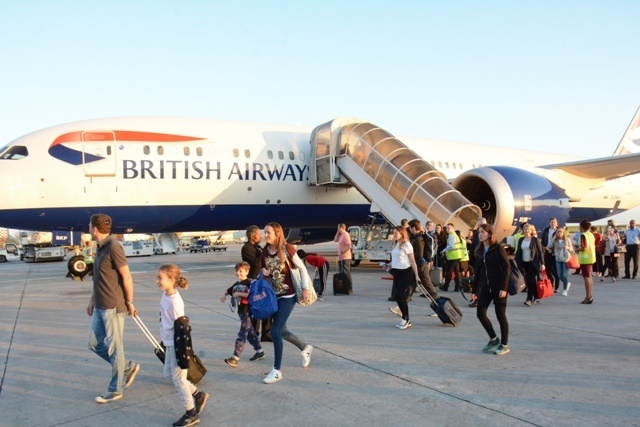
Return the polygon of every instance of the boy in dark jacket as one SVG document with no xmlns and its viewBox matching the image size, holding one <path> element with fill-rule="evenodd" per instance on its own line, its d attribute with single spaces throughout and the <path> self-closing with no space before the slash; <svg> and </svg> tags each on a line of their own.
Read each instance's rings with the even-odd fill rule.
<svg viewBox="0 0 640 427">
<path fill-rule="evenodd" d="M 236 342 L 233 356 L 224 360 L 230 367 L 237 367 L 238 362 L 243 351 L 247 339 L 256 352 L 250 361 L 262 360 L 265 356 L 260 342 L 257 337 L 252 325 L 251 318 L 248 312 L 248 302 L 247 297 L 252 280 L 247 277 L 251 266 L 246 262 L 243 261 L 236 264 L 235 268 L 236 276 L 239 280 L 224 292 L 220 299 L 222 303 L 226 302 L 227 295 L 229 295 L 237 300 L 237 312 L 241 323 Z"/>
</svg>

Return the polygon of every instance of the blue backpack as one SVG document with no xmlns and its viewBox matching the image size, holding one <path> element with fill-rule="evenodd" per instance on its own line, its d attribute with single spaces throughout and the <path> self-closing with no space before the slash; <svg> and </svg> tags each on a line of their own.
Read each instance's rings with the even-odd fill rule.
<svg viewBox="0 0 640 427">
<path fill-rule="evenodd" d="M 263 277 L 262 272 L 260 272 L 256 281 L 251 284 L 248 295 L 249 311 L 251 317 L 257 320 L 264 319 L 273 315 L 278 311 L 277 297 L 270 283 Z"/>
</svg>

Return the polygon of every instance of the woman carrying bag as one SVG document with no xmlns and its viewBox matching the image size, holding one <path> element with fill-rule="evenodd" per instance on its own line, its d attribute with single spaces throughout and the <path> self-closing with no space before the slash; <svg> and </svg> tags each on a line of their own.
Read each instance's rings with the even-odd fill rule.
<svg viewBox="0 0 640 427">
<path fill-rule="evenodd" d="M 537 294 L 537 283 L 538 273 L 545 270 L 542 247 L 539 239 L 534 234 L 535 229 L 532 225 L 527 223 L 523 228 L 524 235 L 520 241 L 515 256 L 515 260 L 518 267 L 524 274 L 527 287 L 527 298 L 523 305 L 531 307 L 533 302 L 538 299 Z"/>
</svg>

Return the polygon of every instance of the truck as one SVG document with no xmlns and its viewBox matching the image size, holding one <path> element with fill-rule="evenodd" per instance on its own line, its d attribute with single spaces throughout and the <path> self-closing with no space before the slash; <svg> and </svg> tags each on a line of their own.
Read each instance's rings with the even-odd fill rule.
<svg viewBox="0 0 640 427">
<path fill-rule="evenodd" d="M 65 249 L 60 246 L 52 246 L 49 244 L 29 244 L 23 247 L 24 253 L 24 261 L 36 263 L 38 262 L 57 261 L 63 261 L 65 257 L 66 253 Z"/>
<path fill-rule="evenodd" d="M 352 243 L 352 259 L 351 266 L 355 267 L 359 265 L 361 261 L 366 260 L 373 262 L 389 262 L 391 259 L 391 252 L 394 242 L 391 237 L 392 225 L 389 223 L 377 224 L 372 221 L 370 225 L 356 226 L 350 226 L 348 230 Z"/>
<path fill-rule="evenodd" d="M 8 243 L 0 246 L 0 264 L 11 260 L 21 260 L 21 252 L 19 248 L 14 244 Z"/>
</svg>

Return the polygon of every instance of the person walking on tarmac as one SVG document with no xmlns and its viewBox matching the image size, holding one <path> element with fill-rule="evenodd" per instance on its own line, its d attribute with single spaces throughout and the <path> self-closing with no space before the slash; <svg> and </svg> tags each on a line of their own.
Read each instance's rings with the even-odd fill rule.
<svg viewBox="0 0 640 427">
<path fill-rule="evenodd" d="M 456 234 L 453 223 L 448 223 L 445 229 L 448 235 L 447 240 L 447 245 L 441 253 L 446 257 L 445 272 L 445 283 L 439 288 L 444 291 L 448 291 L 449 285 L 453 274 L 454 276 L 455 286 L 454 291 L 459 291 L 460 285 L 460 262 L 466 250 L 466 243 Z"/>
</svg>

